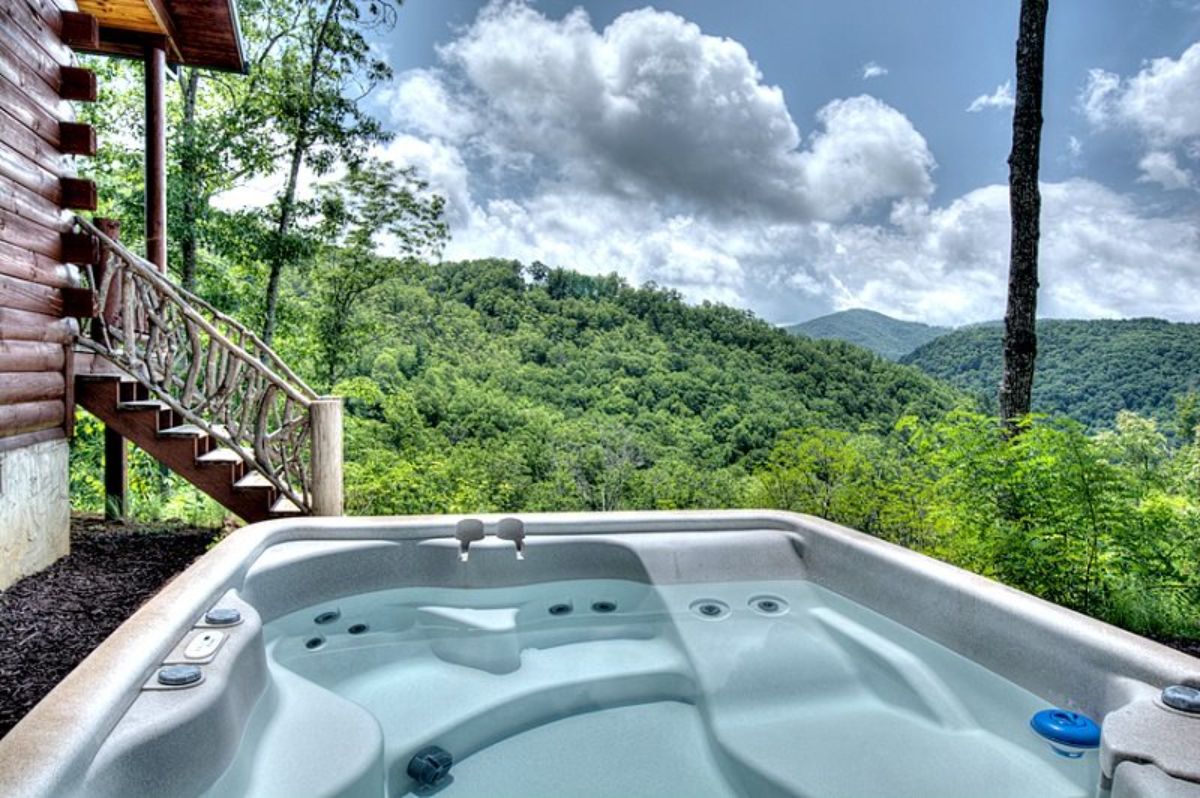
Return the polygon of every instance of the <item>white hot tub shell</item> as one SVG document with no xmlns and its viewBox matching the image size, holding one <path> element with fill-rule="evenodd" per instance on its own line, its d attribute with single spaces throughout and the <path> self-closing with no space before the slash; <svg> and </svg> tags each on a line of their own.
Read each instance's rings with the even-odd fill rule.
<svg viewBox="0 0 1200 798">
<path fill-rule="evenodd" d="M 1167 685 L 1200 686 L 1200 660 L 921 555 L 816 518 L 767 511 L 690 512 L 310 519 L 267 522 L 236 531 L 163 589 L 63 681 L 0 744 L 0 796 L 64 797 L 245 795 L 400 796 L 415 788 L 404 767 L 416 746 L 439 741 L 492 789 L 472 789 L 465 777 L 446 794 L 504 794 L 502 762 L 529 753 L 509 737 L 545 727 L 540 739 L 564 741 L 589 731 L 567 722 L 580 712 L 595 712 L 596 729 L 617 728 L 609 709 L 669 700 L 660 713 L 635 718 L 641 729 L 662 726 L 709 740 L 718 794 L 835 796 L 879 788 L 879 795 L 916 795 L 956 773 L 914 742 L 927 732 L 979 784 L 975 796 L 1007 793 L 960 741 L 1011 738 L 1012 757 L 1055 757 L 1027 727 L 987 737 L 1002 720 L 986 721 L 989 700 L 1017 717 L 1031 699 L 1092 717 L 1103 727 L 1086 794 L 1116 798 L 1200 798 L 1200 715 L 1171 709 L 1159 697 Z M 455 693 L 414 732 L 420 704 L 332 687 L 324 671 L 405 660 L 388 689 L 418 689 L 422 654 L 456 669 Z M 830 722 L 828 740 L 810 726 L 821 711 L 836 719 L 820 692 L 842 690 L 831 678 L 841 667 L 850 670 L 893 719 L 862 732 Z M 301 649 L 312 609 L 326 605 L 352 609 L 378 636 L 369 649 L 345 635 L 310 660 Z M 639 611 L 554 624 L 542 610 L 557 594 L 585 605 L 598 590 Z M 163 688 L 156 674 L 170 664 L 197 665 L 203 679 L 187 687 Z M 857 765 L 839 778 L 803 759 L 803 752 L 828 758 L 851 752 Z M 572 775 L 528 771 L 512 782 L 534 795 Z M 959 675 L 976 671 L 997 676 L 991 699 L 972 696 Z M 772 653 L 775 663 L 722 665 L 752 645 Z M 204 622 L 213 607 L 238 610 L 242 622 L 224 628 Z M 708 596 L 712 615 L 731 618 L 717 639 L 694 598 Z M 558 769 L 584 774 L 596 756 L 558 756 Z M 794 607 L 786 626 L 762 619 L 787 601 Z M 784 700 L 799 708 L 808 725 L 787 719 Z M 1069 773 L 1069 765 L 1048 760 L 1049 771 Z M 618 652 L 607 670 L 596 664 Z"/>
</svg>

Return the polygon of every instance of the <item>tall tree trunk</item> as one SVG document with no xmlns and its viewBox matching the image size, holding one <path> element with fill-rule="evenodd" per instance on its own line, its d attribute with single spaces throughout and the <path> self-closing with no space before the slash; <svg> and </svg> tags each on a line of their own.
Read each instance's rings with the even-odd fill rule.
<svg viewBox="0 0 1200 798">
<path fill-rule="evenodd" d="M 269 274 L 267 288 L 263 340 L 269 345 L 272 341 L 276 324 L 279 287 L 283 268 L 289 257 L 285 247 L 285 240 L 291 229 L 294 211 L 299 172 L 304 158 L 305 148 L 303 139 L 298 137 L 293 145 L 288 176 L 279 210 L 279 215 L 275 233 L 276 239 L 269 267 Z"/>
<path fill-rule="evenodd" d="M 311 105 L 320 70 L 320 61 L 324 51 L 326 34 L 342 0 L 330 0 L 313 45 L 308 72 L 308 94 L 301 109 L 292 149 L 288 177 L 281 203 L 275 233 L 276 239 L 270 259 L 265 308 L 263 339 L 268 345 L 272 342 L 277 320 L 279 288 L 283 269 L 290 257 L 286 241 L 293 223 L 299 174 L 310 143 L 309 128 L 311 121 Z"/>
<path fill-rule="evenodd" d="M 1037 348 L 1036 315 L 1041 202 L 1038 181 L 1041 131 L 1045 36 L 1048 0 L 1022 0 L 1016 56 L 1016 93 L 1013 120 L 1013 146 L 1009 157 L 1011 233 L 1009 279 L 1004 341 L 1004 366 L 999 398 L 1001 416 L 1010 435 L 1017 432 L 1017 420 L 1030 411 Z"/>
<path fill-rule="evenodd" d="M 180 225 L 178 237 L 180 244 L 182 287 L 188 291 L 195 292 L 197 249 L 197 221 L 200 204 L 199 192 L 201 183 L 194 171 L 197 167 L 195 122 L 200 72 L 194 68 L 185 68 L 181 77 L 183 93 L 183 114 L 181 128 L 182 155 L 180 159 L 180 166 L 182 195 L 180 209 Z"/>
</svg>

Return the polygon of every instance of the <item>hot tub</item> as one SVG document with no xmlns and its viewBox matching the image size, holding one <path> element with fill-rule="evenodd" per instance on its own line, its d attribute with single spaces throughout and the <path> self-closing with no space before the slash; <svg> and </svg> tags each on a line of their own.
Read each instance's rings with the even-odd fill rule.
<svg viewBox="0 0 1200 798">
<path fill-rule="evenodd" d="M 139 611 L 0 742 L 0 794 L 7 796 L 347 796 L 810 796 L 814 798 L 1001 796 L 1071 797 L 1200 796 L 1200 715 L 1186 711 L 1187 687 L 1200 687 L 1200 661 L 981 578 L 828 522 L 781 512 L 705 512 L 301 520 L 257 524 L 232 534 Z M 1088 740 L 1091 718 L 1103 729 L 1099 747 Z"/>
</svg>

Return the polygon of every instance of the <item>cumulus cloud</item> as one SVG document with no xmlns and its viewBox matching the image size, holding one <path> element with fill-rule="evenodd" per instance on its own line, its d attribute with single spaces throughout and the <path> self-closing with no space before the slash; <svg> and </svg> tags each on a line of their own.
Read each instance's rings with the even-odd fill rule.
<svg viewBox="0 0 1200 798">
<path fill-rule="evenodd" d="M 1002 109 L 1014 107 L 1015 103 L 1011 79 L 998 86 L 992 94 L 984 94 L 977 97 L 966 108 L 967 112 L 976 113 L 988 109 Z"/>
<path fill-rule="evenodd" d="M 1187 48 L 1179 58 L 1157 58 L 1147 63 L 1138 73 L 1128 78 L 1100 69 L 1091 69 L 1079 99 L 1079 109 L 1096 129 L 1118 128 L 1134 131 L 1142 142 L 1143 152 L 1138 164 L 1141 174 L 1140 181 L 1157 184 L 1169 191 L 1195 186 L 1193 173 L 1179 162 L 1179 155 L 1191 161 L 1200 159 L 1200 78 L 1200 41 Z"/>
<path fill-rule="evenodd" d="M 380 102 L 388 108 L 392 123 L 398 126 L 412 129 L 421 133 L 454 141 L 461 140 L 476 131 L 477 119 L 471 108 L 457 101 L 448 90 L 442 79 L 427 69 L 414 69 L 403 74 L 396 85 L 388 87 L 380 91 Z"/>
<path fill-rule="evenodd" d="M 923 138 L 904 115 L 879 100 L 865 95 L 853 98 L 833 101 L 821 109 L 817 116 L 822 128 L 812 139 L 810 150 L 800 157 L 809 190 L 823 202 L 819 215 L 828 219 L 843 219 L 854 210 L 886 198 L 925 197 L 933 193 L 933 183 L 930 174 L 936 164 Z"/>
<path fill-rule="evenodd" d="M 1160 58 L 1151 61 L 1133 77 L 1124 79 L 1113 73 L 1097 69 L 1091 70 L 1080 98 L 1080 103 L 1085 116 L 1097 127 L 1120 125 L 1137 129 L 1150 144 L 1162 147 L 1193 142 L 1200 136 L 1200 49 L 1200 42 L 1190 46 L 1178 59 Z"/>
<path fill-rule="evenodd" d="M 770 214 L 791 218 L 841 218 L 880 200 L 931 193 L 934 160 L 924 139 L 901 112 L 867 96 L 831 103 L 818 116 L 819 128 L 805 139 L 789 112 L 780 88 L 768 84 L 744 47 L 734 40 L 707 35 L 695 24 L 675 14 L 646 9 L 625 13 L 599 32 L 581 8 L 556 21 L 520 2 L 490 4 L 459 37 L 440 48 L 444 79 L 457 79 L 474 106 L 479 146 L 500 169 L 516 168 L 546 179 L 566 180 L 595 192 L 677 205 L 698 213 Z M 428 87 L 430 75 L 424 71 L 402 79 L 416 132 L 445 130 L 443 91 Z M 844 167 L 853 180 L 831 181 L 830 173 Z"/>
<path fill-rule="evenodd" d="M 870 307 L 925 321 L 935 320 L 953 324 L 1002 316 L 1007 276 L 1009 234 L 1008 187 L 997 184 L 973 191 L 940 209 L 918 204 L 898 207 L 889 227 L 828 226 L 812 237 L 819 272 L 838 276 L 838 290 L 832 294 L 838 307 Z M 1191 318 L 1189 306 L 1200 297 L 1193 266 L 1200 253 L 1200 229 L 1188 220 L 1152 217 L 1140 211 L 1131 199 L 1090 180 L 1043 184 L 1040 311 L 1046 315 L 1077 318 L 1146 315 L 1147 309 L 1170 318 Z"/>
<path fill-rule="evenodd" d="M 1170 152 L 1158 151 L 1151 151 L 1142 157 L 1138 165 L 1142 173 L 1138 180 L 1142 182 L 1156 183 L 1166 190 L 1174 190 L 1190 188 L 1194 185 L 1194 177 L 1192 173 L 1179 165 L 1174 154 Z"/>
<path fill-rule="evenodd" d="M 935 160 L 925 140 L 901 111 L 869 95 L 829 100 L 812 119 L 793 119 L 778 88 L 768 84 L 741 43 L 711 36 L 678 15 L 645 9 L 622 15 L 600 31 L 582 10 L 554 20 L 522 3 L 494 3 L 440 50 L 440 66 L 403 75 L 391 100 L 402 132 L 387 148 L 387 157 L 418 167 L 446 197 L 453 235 L 446 258 L 510 257 L 600 273 L 616 271 L 636 285 L 650 280 L 679 289 L 689 298 L 750 307 L 772 321 L 795 320 L 837 308 L 864 307 L 930 323 L 957 324 L 1002 316 L 1007 275 L 1009 227 L 1007 186 L 986 186 L 942 205 L 933 204 Z M 1089 180 L 1043 185 L 1042 310 L 1049 315 L 1082 317 L 1156 314 L 1190 319 L 1200 299 L 1193 271 L 1200 254 L 1197 226 L 1191 221 L 1150 216 L 1128 198 Z M 1004 86 L 988 97 L 1012 95 Z"/>
<path fill-rule="evenodd" d="M 890 73 L 888 69 L 874 61 L 869 61 L 862 66 L 862 79 L 866 80 L 885 76 Z"/>
</svg>

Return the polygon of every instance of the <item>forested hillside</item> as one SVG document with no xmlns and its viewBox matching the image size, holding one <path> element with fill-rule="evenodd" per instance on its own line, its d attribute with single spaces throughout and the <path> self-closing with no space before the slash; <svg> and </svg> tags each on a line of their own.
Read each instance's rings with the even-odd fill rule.
<svg viewBox="0 0 1200 798">
<path fill-rule="evenodd" d="M 1130 410 L 1164 420 L 1174 417 L 1176 400 L 1200 387 L 1200 325 L 1175 323 L 1154 319 L 1072 321 L 1044 320 L 1038 323 L 1038 353 L 1034 395 L 1034 411 L 1070 416 L 1095 430 L 1110 425 L 1119 410 Z M 1002 325 L 980 325 L 958 329 L 929 343 L 901 360 L 993 403 L 1000 377 Z"/>
<path fill-rule="evenodd" d="M 892 365 L 852 346 L 794 338 L 741 311 L 719 306 L 689 306 L 669 290 L 627 287 L 619 278 L 537 269 L 527 281 L 519 264 L 505 260 L 409 266 L 356 318 L 343 350 L 354 353 L 339 369 L 334 390 L 351 398 L 347 482 L 351 513 L 434 512 L 438 511 L 661 508 L 741 505 L 745 478 L 764 461 L 784 429 L 809 426 L 886 432 L 903 414 L 934 415 L 952 406 L 953 393 L 911 368 Z"/>
<path fill-rule="evenodd" d="M 831 339 L 845 341 L 871 350 L 890 360 L 897 360 L 932 340 L 951 331 L 949 328 L 899 320 L 878 312 L 862 309 L 852 309 L 838 312 L 786 327 L 789 332 L 819 340 Z"/>
</svg>

